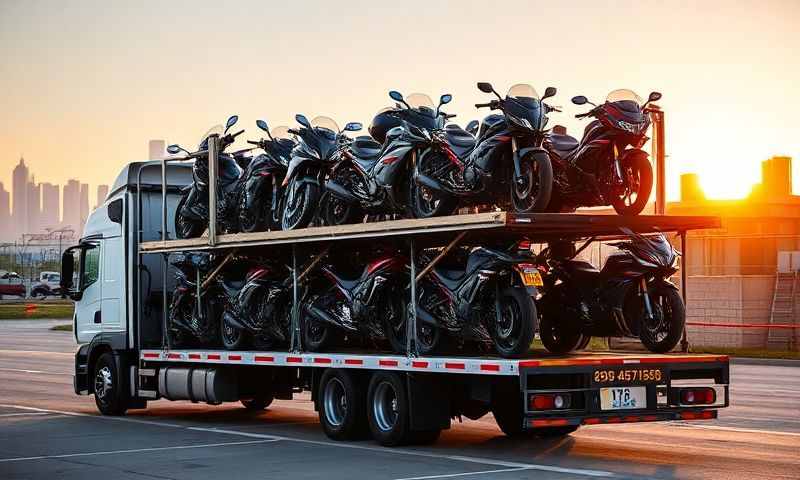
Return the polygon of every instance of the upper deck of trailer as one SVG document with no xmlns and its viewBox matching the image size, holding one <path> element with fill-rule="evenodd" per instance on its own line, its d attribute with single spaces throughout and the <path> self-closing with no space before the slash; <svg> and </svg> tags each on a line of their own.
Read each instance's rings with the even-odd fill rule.
<svg viewBox="0 0 800 480">
<path fill-rule="evenodd" d="M 300 243 L 331 242 L 346 239 L 368 241 L 378 238 L 412 238 L 432 243 L 450 240 L 454 234 L 466 232 L 466 237 L 480 235 L 480 241 L 527 240 L 534 242 L 545 242 L 552 239 L 611 238 L 621 236 L 624 228 L 638 233 L 679 232 L 720 227 L 720 218 L 710 216 L 641 215 L 633 217 L 584 213 L 567 214 L 557 213 L 518 214 L 500 211 L 496 212 L 457 215 L 424 219 L 407 219 L 333 226 L 313 227 L 297 230 L 226 234 L 218 235 L 214 244 L 210 243 L 207 236 L 190 239 L 162 240 L 140 243 L 141 253 L 161 253 L 191 250 L 209 250 L 246 247 L 290 245 Z"/>
</svg>

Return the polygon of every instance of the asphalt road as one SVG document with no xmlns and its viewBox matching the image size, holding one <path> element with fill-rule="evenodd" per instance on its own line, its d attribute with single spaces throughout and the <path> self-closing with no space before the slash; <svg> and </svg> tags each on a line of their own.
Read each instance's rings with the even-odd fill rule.
<svg viewBox="0 0 800 480">
<path fill-rule="evenodd" d="M 265 479 L 455 479 L 638 478 L 800 478 L 800 367 L 743 365 L 732 366 L 732 407 L 721 411 L 719 420 L 689 423 L 678 422 L 585 427 L 566 439 L 513 441 L 502 436 L 490 417 L 455 425 L 432 446 L 388 450 L 370 441 L 344 443 L 327 440 L 319 427 L 317 417 L 307 395 L 291 401 L 277 401 L 265 412 L 251 413 L 233 404 L 214 407 L 183 402 L 153 401 L 147 410 L 130 412 L 125 418 L 102 417 L 97 414 L 92 397 L 78 397 L 71 390 L 74 343 L 71 333 L 48 331 L 49 326 L 64 322 L 42 321 L 0 321 L 0 479 L 70 478 L 91 479 L 220 479 L 224 480 Z"/>
</svg>

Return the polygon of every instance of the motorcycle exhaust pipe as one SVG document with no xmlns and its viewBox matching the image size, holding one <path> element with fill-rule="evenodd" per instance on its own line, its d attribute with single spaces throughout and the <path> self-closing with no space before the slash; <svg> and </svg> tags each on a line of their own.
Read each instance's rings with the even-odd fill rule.
<svg viewBox="0 0 800 480">
<path fill-rule="evenodd" d="M 359 202 L 358 198 L 345 188 L 341 185 L 334 181 L 328 180 L 325 184 L 325 188 L 329 191 L 335 196 L 347 202 L 352 203 L 357 203 Z"/>
<path fill-rule="evenodd" d="M 235 316 L 229 312 L 226 311 L 223 315 L 223 320 L 224 324 L 227 324 L 239 330 L 248 331 L 252 331 L 252 329 L 243 323 Z"/>
<path fill-rule="evenodd" d="M 416 312 L 416 318 L 421 321 L 432 326 L 439 327 L 439 322 L 428 312 L 421 307 L 417 305 Z"/>
<path fill-rule="evenodd" d="M 327 313 L 320 309 L 310 305 L 305 305 L 304 308 L 306 313 L 312 316 L 317 320 L 323 322 L 328 323 L 337 327 L 340 327 L 340 324 Z"/>
<path fill-rule="evenodd" d="M 449 193 L 445 187 L 442 184 L 431 177 L 420 173 L 417 173 L 414 178 L 417 183 L 428 188 L 439 191 Z"/>
</svg>

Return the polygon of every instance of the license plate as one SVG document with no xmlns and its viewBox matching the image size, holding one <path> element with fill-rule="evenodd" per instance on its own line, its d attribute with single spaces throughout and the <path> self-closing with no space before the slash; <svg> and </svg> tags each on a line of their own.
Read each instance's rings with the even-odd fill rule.
<svg viewBox="0 0 800 480">
<path fill-rule="evenodd" d="M 543 282 L 540 271 L 536 267 L 532 265 L 523 264 L 518 266 L 518 270 L 522 281 L 525 286 L 539 287 L 543 286 Z"/>
<path fill-rule="evenodd" d="M 640 409 L 646 407 L 646 387 L 610 387 L 610 388 L 600 388 L 601 410 L 607 410 Z"/>
</svg>

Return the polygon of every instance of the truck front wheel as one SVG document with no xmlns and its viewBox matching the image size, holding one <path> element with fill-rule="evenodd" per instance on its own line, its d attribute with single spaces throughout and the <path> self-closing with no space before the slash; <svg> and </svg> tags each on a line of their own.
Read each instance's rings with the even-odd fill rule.
<svg viewBox="0 0 800 480">
<path fill-rule="evenodd" d="M 108 352 L 101 355 L 95 364 L 93 383 L 94 393 L 96 404 L 98 409 L 103 415 L 116 416 L 123 415 L 128 408 L 129 400 L 126 383 L 122 377 L 120 369 L 117 368 L 117 363 L 113 354 Z"/>
</svg>

